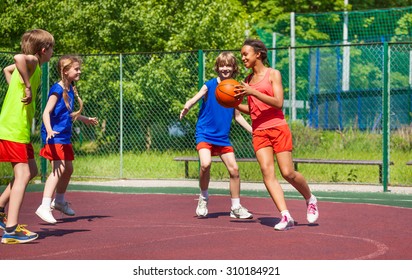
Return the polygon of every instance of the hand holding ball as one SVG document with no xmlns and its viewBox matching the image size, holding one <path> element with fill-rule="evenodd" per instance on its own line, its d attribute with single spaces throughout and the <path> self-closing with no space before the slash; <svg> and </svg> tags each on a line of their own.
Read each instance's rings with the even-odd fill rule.
<svg viewBox="0 0 412 280">
<path fill-rule="evenodd" d="M 216 99 L 221 106 L 228 108 L 232 108 L 236 107 L 242 102 L 243 98 L 243 97 L 239 98 L 235 98 L 234 95 L 236 94 L 235 89 L 236 86 L 241 84 L 240 83 L 233 79 L 228 79 L 221 81 L 218 85 L 215 92 L 216 98 Z"/>
</svg>

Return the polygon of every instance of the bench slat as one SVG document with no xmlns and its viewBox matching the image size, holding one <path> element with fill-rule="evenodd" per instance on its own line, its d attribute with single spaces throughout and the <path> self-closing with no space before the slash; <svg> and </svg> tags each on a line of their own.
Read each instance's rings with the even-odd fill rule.
<svg viewBox="0 0 412 280">
<path fill-rule="evenodd" d="M 298 171 L 298 163 L 319 164 L 333 164 L 356 165 L 379 165 L 379 182 L 382 183 L 382 170 L 383 162 L 380 160 L 356 160 L 324 159 L 313 159 L 293 158 L 294 166 L 295 170 Z M 176 161 L 185 161 L 185 177 L 188 178 L 188 173 L 189 165 L 188 167 L 189 162 L 199 161 L 199 157 L 192 157 L 186 156 L 188 157 L 177 157 L 173 159 Z M 237 158 L 236 161 L 239 162 L 257 162 L 256 158 Z M 212 162 L 221 162 L 221 157 L 212 157 Z M 412 165 L 412 161 L 408 161 L 406 165 Z M 394 165 L 394 163 L 390 161 L 390 165 Z"/>
<path fill-rule="evenodd" d="M 298 163 L 302 163 L 325 164 L 346 164 L 369 165 L 383 165 L 382 161 L 380 160 L 350 160 L 328 159 L 309 159 L 297 158 L 293 158 L 293 161 Z M 176 161 L 199 161 L 199 157 L 177 157 L 173 159 Z M 237 158 L 236 161 L 239 162 L 257 162 L 256 158 Z M 212 161 L 215 162 L 220 162 L 222 158 L 218 157 L 212 157 Z M 394 165 L 394 162 L 390 162 L 391 165 Z M 412 161 L 408 163 L 408 164 L 412 164 Z"/>
</svg>

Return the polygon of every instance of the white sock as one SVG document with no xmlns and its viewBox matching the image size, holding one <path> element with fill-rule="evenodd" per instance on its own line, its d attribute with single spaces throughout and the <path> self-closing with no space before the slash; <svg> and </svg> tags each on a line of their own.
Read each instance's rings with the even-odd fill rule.
<svg viewBox="0 0 412 280">
<path fill-rule="evenodd" d="M 52 198 L 48 197 L 44 197 L 42 198 L 42 202 L 41 204 L 46 207 L 49 207 L 50 208 L 52 200 Z"/>
<path fill-rule="evenodd" d="M 239 208 L 240 204 L 240 198 L 231 198 L 231 201 L 232 207 L 230 208 L 235 209 Z"/>
<path fill-rule="evenodd" d="M 283 210 L 282 212 L 281 210 L 281 215 L 284 216 L 288 217 L 290 220 L 291 216 L 288 210 Z"/>
<path fill-rule="evenodd" d="M 204 199 L 208 199 L 209 197 L 208 190 L 204 191 L 201 191 L 201 195 Z"/>
<path fill-rule="evenodd" d="M 317 201 L 316 197 L 312 194 L 310 198 L 306 200 L 306 203 L 309 204 L 309 203 L 316 204 L 317 202 Z"/>
<path fill-rule="evenodd" d="M 55 202 L 62 204 L 66 201 L 64 199 L 65 193 L 57 193 L 56 191 Z"/>
</svg>

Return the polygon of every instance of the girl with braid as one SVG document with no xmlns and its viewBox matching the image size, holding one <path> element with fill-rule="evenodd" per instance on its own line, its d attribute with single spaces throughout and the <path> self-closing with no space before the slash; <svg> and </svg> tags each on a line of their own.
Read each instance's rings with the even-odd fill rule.
<svg viewBox="0 0 412 280">
<path fill-rule="evenodd" d="M 78 56 L 67 55 L 60 58 L 58 62 L 58 70 L 61 80 L 53 85 L 49 92 L 47 104 L 43 113 L 43 122 L 41 130 L 42 139 L 44 146 L 40 151 L 40 155 L 45 158 L 51 161 L 52 171 L 46 181 L 41 205 L 37 209 L 36 214 L 43 220 L 48 223 L 54 224 L 58 221 L 52 216 L 52 210 L 57 210 L 72 217 L 76 214 L 64 198 L 73 170 L 72 162 L 74 159 L 74 153 L 71 142 L 72 128 L 73 121 L 78 120 L 88 125 L 90 124 L 95 125 L 99 124 L 97 118 L 92 118 L 81 115 L 83 104 L 74 83 L 80 79 L 81 69 L 81 61 Z M 76 98 L 79 104 L 79 111 L 74 111 L 74 104 Z M 55 198 L 52 202 L 52 200 L 55 193 Z"/>
</svg>

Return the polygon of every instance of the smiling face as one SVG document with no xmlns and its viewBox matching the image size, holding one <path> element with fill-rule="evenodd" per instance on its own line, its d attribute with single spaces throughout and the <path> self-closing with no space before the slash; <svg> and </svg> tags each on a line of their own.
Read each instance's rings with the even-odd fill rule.
<svg viewBox="0 0 412 280">
<path fill-rule="evenodd" d="M 237 64 L 236 59 L 233 53 L 231 52 L 223 52 L 219 54 L 219 55 L 216 59 L 214 69 L 221 81 L 226 79 L 235 78 L 239 71 Z"/>
<path fill-rule="evenodd" d="M 253 47 L 248 45 L 244 45 L 241 50 L 242 62 L 243 62 L 245 67 L 248 68 L 252 68 L 255 64 L 259 56 L 259 53 L 256 53 Z"/>
<path fill-rule="evenodd" d="M 233 74 L 233 67 L 228 65 L 223 65 L 225 66 L 219 66 L 218 69 L 218 75 L 221 80 L 223 80 L 227 79 L 232 78 Z"/>
<path fill-rule="evenodd" d="M 69 82 L 75 81 L 79 81 L 80 77 L 81 71 L 80 63 L 78 62 L 74 62 L 70 65 L 72 66 L 66 71 L 64 73 L 66 77 Z"/>
</svg>

